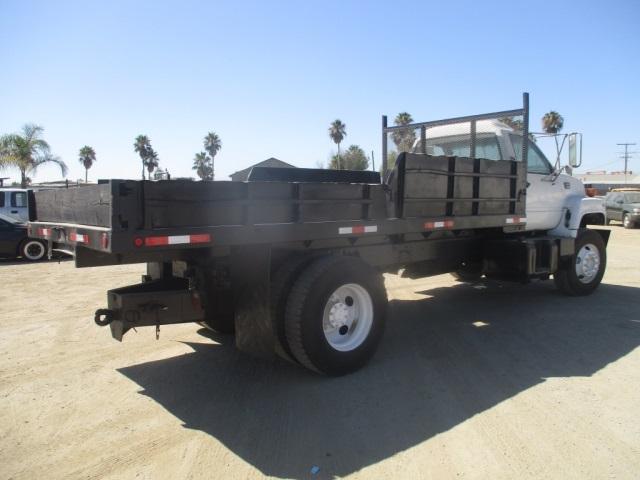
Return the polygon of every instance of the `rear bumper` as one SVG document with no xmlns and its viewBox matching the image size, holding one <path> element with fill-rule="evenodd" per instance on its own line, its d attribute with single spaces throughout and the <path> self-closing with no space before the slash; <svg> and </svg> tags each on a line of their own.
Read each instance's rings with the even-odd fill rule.
<svg viewBox="0 0 640 480">
<path fill-rule="evenodd" d="M 70 224 L 63 224 L 44 222 L 30 222 L 28 225 L 28 233 L 29 237 L 41 239 L 47 241 L 53 249 L 59 249 L 71 253 L 74 251 L 77 246 L 81 246 L 107 253 L 111 252 L 111 231 L 109 228 Z"/>
</svg>

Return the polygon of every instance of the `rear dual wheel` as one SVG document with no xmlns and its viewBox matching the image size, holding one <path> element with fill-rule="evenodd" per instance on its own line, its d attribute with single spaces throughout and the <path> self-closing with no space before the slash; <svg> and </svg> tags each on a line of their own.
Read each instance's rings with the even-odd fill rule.
<svg viewBox="0 0 640 480">
<path fill-rule="evenodd" d="M 383 333 L 387 299 L 381 274 L 358 258 L 341 256 L 321 257 L 306 266 L 288 292 L 284 317 L 284 330 L 286 343 L 289 351 L 300 364 L 319 373 L 337 376 L 352 372 L 362 367 L 374 354 Z"/>
</svg>

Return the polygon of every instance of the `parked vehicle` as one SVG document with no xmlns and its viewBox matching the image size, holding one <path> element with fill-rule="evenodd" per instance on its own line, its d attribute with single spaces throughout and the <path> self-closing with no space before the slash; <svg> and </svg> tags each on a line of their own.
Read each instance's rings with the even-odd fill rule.
<svg viewBox="0 0 640 480">
<path fill-rule="evenodd" d="M 26 223 L 20 221 L 2 214 L 0 214 L 0 256 L 12 258 L 21 257 L 26 260 L 35 261 L 43 259 L 47 253 L 45 241 L 28 237 Z"/>
<path fill-rule="evenodd" d="M 26 222 L 30 219 L 29 210 L 30 201 L 33 197 L 33 192 L 27 189 L 9 188 L 0 188 L 0 214 L 7 216 Z"/>
<path fill-rule="evenodd" d="M 624 227 L 628 229 L 635 228 L 640 222 L 640 189 L 614 189 L 605 196 L 606 219 L 607 225 L 612 220 L 621 221 Z"/>
<path fill-rule="evenodd" d="M 326 170 L 254 168 L 246 182 L 127 181 L 114 179 L 94 186 L 36 193 L 36 211 L 29 233 L 75 255 L 76 267 L 147 262 L 147 272 L 142 283 L 108 291 L 108 308 L 95 311 L 95 323 L 109 327 L 117 340 L 134 327 L 203 321 L 217 332 L 234 332 L 237 348 L 253 354 L 270 355 L 274 352 L 313 371 L 331 375 L 345 374 L 363 366 L 372 357 L 383 334 L 387 299 L 382 272 L 394 272 L 413 279 L 449 272 L 466 281 L 486 277 L 525 282 L 551 279 L 567 295 L 588 295 L 598 287 L 605 270 L 609 230 L 589 230 L 587 225 L 605 223 L 603 202 L 587 197 L 580 181 L 562 173 L 560 165 L 552 166 L 528 136 L 528 95 L 524 94 L 522 109 L 389 128 L 383 116 L 383 163 L 390 157 L 387 139 L 390 135 L 399 152 L 383 182 L 376 173 Z M 569 137 L 569 164 L 579 166 L 577 134 Z"/>
</svg>

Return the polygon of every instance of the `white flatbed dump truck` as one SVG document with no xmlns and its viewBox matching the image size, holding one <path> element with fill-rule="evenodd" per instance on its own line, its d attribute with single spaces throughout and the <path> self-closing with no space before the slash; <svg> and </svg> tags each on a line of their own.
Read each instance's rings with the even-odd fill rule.
<svg viewBox="0 0 640 480">
<path fill-rule="evenodd" d="M 96 310 L 94 321 L 109 328 L 117 341 L 132 327 L 199 322 L 219 332 L 235 334 L 236 347 L 248 353 L 266 356 L 276 354 L 321 374 L 342 375 L 362 367 L 373 355 L 383 335 L 387 302 L 382 273 L 391 271 L 413 279 L 450 272 L 462 279 L 494 278 L 525 283 L 553 278 L 558 288 L 567 295 L 588 295 L 597 288 L 605 271 L 608 229 L 589 230 L 588 226 L 604 224 L 604 209 L 600 200 L 587 198 L 582 184 L 549 162 L 529 135 L 527 93 L 520 109 L 400 126 L 388 127 L 383 116 L 383 161 L 393 160 L 383 180 L 378 173 L 329 170 L 254 168 L 246 182 L 139 181 L 109 180 L 90 187 L 36 192 L 35 211 L 29 224 L 30 235 L 48 241 L 49 251 L 56 249 L 74 254 L 77 267 L 147 263 L 147 272 L 141 283 L 107 291 L 107 308 Z M 569 164 L 578 166 L 579 135 L 569 134 Z"/>
</svg>

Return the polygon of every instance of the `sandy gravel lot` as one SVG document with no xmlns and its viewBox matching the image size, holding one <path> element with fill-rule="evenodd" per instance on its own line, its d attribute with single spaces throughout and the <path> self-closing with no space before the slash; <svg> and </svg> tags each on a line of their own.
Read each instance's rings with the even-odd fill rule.
<svg viewBox="0 0 640 480">
<path fill-rule="evenodd" d="M 608 270 L 599 292 L 588 298 L 567 298 L 556 293 L 551 282 L 527 286 L 490 284 L 485 289 L 455 282 L 447 275 L 414 282 L 389 275 L 390 316 L 384 342 L 370 366 L 355 374 L 337 379 L 322 378 L 283 362 L 267 363 L 238 354 L 226 337 L 217 338 L 194 325 L 164 327 L 157 342 L 152 328 L 129 333 L 121 345 L 91 321 L 93 310 L 104 306 L 106 290 L 138 281 L 144 265 L 78 270 L 71 262 L 35 264 L 0 262 L 0 478 L 146 478 L 150 479 L 283 477 L 288 478 L 601 478 L 631 479 L 640 477 L 640 234 L 613 226 Z"/>
</svg>

